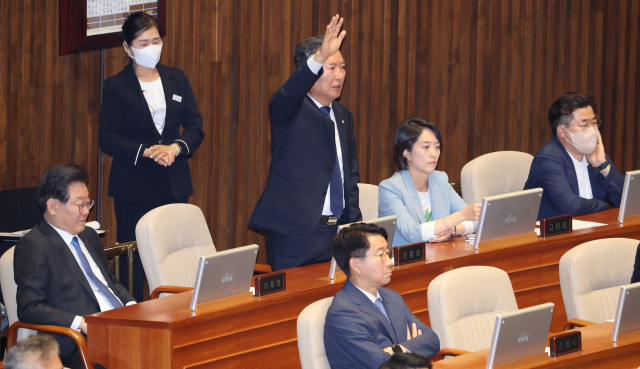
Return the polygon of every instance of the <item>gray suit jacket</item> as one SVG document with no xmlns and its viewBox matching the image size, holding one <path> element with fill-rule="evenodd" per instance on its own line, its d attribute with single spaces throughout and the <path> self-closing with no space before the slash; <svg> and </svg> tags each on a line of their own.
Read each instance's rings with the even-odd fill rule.
<svg viewBox="0 0 640 369">
<path fill-rule="evenodd" d="M 342 288 L 335 296 L 327 313 L 324 332 L 324 339 L 326 354 L 332 369 L 349 368 L 366 368 L 377 369 L 391 357 L 382 349 L 399 343 L 414 354 L 431 357 L 439 351 L 440 344 L 437 335 L 427 326 L 414 316 L 401 297 L 396 291 L 380 287 L 379 291 L 389 319 L 356 287 L 347 279 Z M 422 335 L 407 341 L 407 326 L 416 323 L 417 327 L 422 331 Z"/>
<path fill-rule="evenodd" d="M 390 178 L 381 182 L 379 186 L 379 217 L 393 215 L 397 217 L 396 229 L 392 246 L 399 246 L 423 241 L 421 230 L 421 224 L 426 223 L 418 192 L 408 171 L 404 170 L 396 173 Z M 435 171 L 429 175 L 428 182 L 432 208 L 433 220 L 437 220 L 464 209 L 467 205 L 451 186 L 446 173 L 439 171 Z M 476 228 L 478 222 L 473 222 Z"/>
</svg>

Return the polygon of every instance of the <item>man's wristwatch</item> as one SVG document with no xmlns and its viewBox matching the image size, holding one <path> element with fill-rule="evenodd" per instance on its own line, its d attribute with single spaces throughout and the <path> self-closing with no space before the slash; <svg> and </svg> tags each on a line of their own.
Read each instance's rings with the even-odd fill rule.
<svg viewBox="0 0 640 369">
<path fill-rule="evenodd" d="M 394 353 L 403 353 L 403 350 L 401 346 L 399 345 L 396 345 L 392 346 L 392 349 Z"/>
<path fill-rule="evenodd" d="M 611 164 L 611 162 L 609 158 L 606 158 L 605 162 L 604 162 L 595 169 L 599 172 L 605 169 L 606 169 L 607 166 Z"/>
<path fill-rule="evenodd" d="M 453 238 L 457 233 L 457 229 L 455 225 L 453 228 L 454 230 L 451 236 Z"/>
</svg>

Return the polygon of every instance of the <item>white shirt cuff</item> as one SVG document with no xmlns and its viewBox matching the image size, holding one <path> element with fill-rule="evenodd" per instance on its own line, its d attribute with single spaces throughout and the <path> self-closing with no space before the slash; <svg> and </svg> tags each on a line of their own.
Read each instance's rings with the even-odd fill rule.
<svg viewBox="0 0 640 369">
<path fill-rule="evenodd" d="M 128 306 L 138 303 L 135 301 L 131 301 L 129 302 L 124 306 Z"/>
<path fill-rule="evenodd" d="M 473 222 L 469 221 L 465 221 L 461 223 L 465 228 L 465 231 L 463 235 L 467 235 L 475 232 L 475 230 Z"/>
<path fill-rule="evenodd" d="M 79 326 L 83 318 L 82 316 L 76 316 L 73 321 L 70 327 L 70 328 L 79 331 L 77 332 L 81 332 L 81 330 L 79 328 Z"/>
<path fill-rule="evenodd" d="M 307 60 L 308 68 L 315 74 L 317 75 L 322 68 L 324 64 L 316 62 L 313 55 Z"/>
<path fill-rule="evenodd" d="M 434 234 L 435 225 L 435 221 L 429 221 L 431 222 L 423 223 L 421 224 L 421 228 L 422 238 L 424 242 L 427 242 L 435 238 L 436 238 Z"/>
</svg>

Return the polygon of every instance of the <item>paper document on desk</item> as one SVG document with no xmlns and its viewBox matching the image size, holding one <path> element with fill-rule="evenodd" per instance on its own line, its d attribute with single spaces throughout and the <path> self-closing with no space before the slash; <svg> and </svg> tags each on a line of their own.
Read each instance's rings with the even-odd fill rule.
<svg viewBox="0 0 640 369">
<path fill-rule="evenodd" d="M 582 221 L 573 219 L 572 222 L 572 230 L 577 230 L 589 228 L 602 226 L 606 226 L 607 224 L 600 223 L 594 222 Z"/>
<path fill-rule="evenodd" d="M 31 230 L 29 228 L 28 230 L 24 230 L 15 232 L 11 232 L 10 235 L 13 236 L 22 236 L 26 234 Z"/>
</svg>

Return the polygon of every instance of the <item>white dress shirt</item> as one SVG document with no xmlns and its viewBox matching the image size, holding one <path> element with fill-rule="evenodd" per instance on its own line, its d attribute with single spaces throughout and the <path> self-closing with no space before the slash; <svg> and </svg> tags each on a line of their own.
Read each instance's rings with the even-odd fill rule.
<svg viewBox="0 0 640 369">
<path fill-rule="evenodd" d="M 576 174 L 578 184 L 579 188 L 579 196 L 586 199 L 593 199 L 592 189 L 591 187 L 588 170 L 589 162 L 584 155 L 581 162 L 576 160 L 567 149 L 569 156 L 573 162 Z"/>
<path fill-rule="evenodd" d="M 76 252 L 75 247 L 71 245 L 72 237 L 77 237 L 80 248 L 87 259 L 93 272 L 98 279 L 107 286 L 112 293 L 113 292 L 108 286 L 106 279 L 88 251 L 81 238 L 77 235 L 73 235 L 61 229 L 59 229 L 49 223 L 54 230 L 60 235 L 71 251 L 79 265 L 92 289 L 102 311 L 112 310 L 114 308 L 111 304 L 87 276 L 85 271 Z M 76 316 L 70 327 L 79 331 L 79 326 L 83 317 L 81 316 Z M 134 300 L 126 304 L 131 305 L 136 303 Z M 118 297 L 114 292 L 114 295 L 119 301 Z"/>
<path fill-rule="evenodd" d="M 343 189 L 343 195 L 344 193 L 344 176 L 342 156 L 341 145 L 336 121 L 333 108 L 332 109 L 332 103 L 329 105 L 330 109 L 330 117 L 334 124 L 334 130 L 336 147 Z M 329 184 L 325 198 L 322 215 L 327 216 L 332 214 L 330 207 L 330 184 Z M 308 66 L 313 73 L 317 74 L 321 71 L 323 64 L 315 62 L 312 55 L 307 62 Z M 321 104 L 312 97 L 308 95 L 311 99 L 319 108 L 324 105 Z M 341 214 L 333 214 L 335 217 L 340 218 Z M 342 199 L 343 203 L 343 209 L 345 206 L 344 195 Z"/>
</svg>

